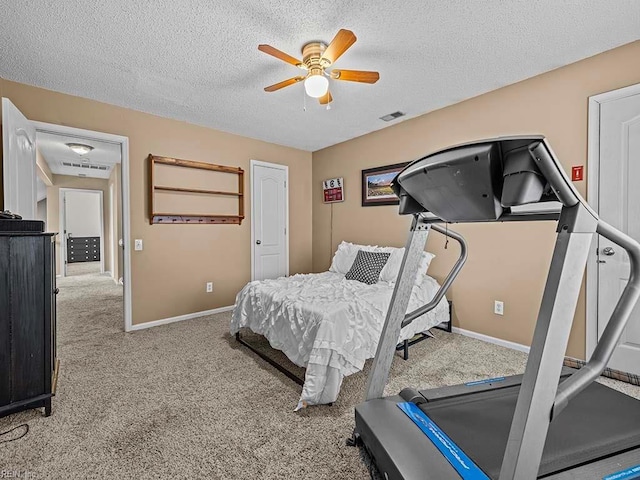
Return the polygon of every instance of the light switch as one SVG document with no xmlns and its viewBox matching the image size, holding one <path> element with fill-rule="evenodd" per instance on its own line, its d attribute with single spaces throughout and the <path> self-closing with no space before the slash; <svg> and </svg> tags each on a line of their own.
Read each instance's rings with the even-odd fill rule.
<svg viewBox="0 0 640 480">
<path fill-rule="evenodd" d="M 143 240 L 141 239 L 135 239 L 135 242 L 134 247 L 135 251 L 142 251 L 143 249 Z"/>
</svg>

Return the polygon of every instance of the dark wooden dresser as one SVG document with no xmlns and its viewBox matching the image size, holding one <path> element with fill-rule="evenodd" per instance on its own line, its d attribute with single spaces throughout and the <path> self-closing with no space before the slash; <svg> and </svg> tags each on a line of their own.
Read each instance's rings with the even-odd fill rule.
<svg viewBox="0 0 640 480">
<path fill-rule="evenodd" d="M 44 407 L 47 417 L 51 412 L 51 400 L 54 393 L 57 374 L 56 339 L 56 317 L 55 250 L 54 233 L 43 233 L 44 222 L 13 220 L 0 220 L 0 417 L 25 409 Z"/>
<path fill-rule="evenodd" d="M 100 237 L 69 237 L 67 240 L 67 263 L 90 262 L 100 261 Z"/>
</svg>

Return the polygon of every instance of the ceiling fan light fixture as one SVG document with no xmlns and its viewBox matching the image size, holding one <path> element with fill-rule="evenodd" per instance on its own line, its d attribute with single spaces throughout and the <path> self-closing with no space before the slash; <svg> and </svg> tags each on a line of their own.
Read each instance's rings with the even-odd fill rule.
<svg viewBox="0 0 640 480">
<path fill-rule="evenodd" d="M 79 155 L 85 155 L 90 152 L 95 148 L 89 145 L 77 143 L 67 143 L 66 145 L 74 152 L 78 154 Z"/>
<path fill-rule="evenodd" d="M 293 77 L 264 88 L 265 92 L 275 92 L 281 89 L 300 82 L 304 82 L 305 94 L 318 100 L 321 105 L 328 105 L 333 101 L 329 88 L 329 76 L 332 82 L 336 80 L 369 84 L 374 84 L 379 80 L 380 74 L 376 71 L 349 70 L 343 69 L 333 69 L 335 62 L 358 40 L 352 31 L 344 29 L 340 29 L 333 39 L 328 45 L 319 41 L 307 42 L 302 48 L 302 61 L 287 54 L 267 44 L 259 44 L 258 50 L 299 68 L 306 70 L 308 74 Z M 329 73 L 328 68 L 333 68 Z"/>
<path fill-rule="evenodd" d="M 304 82 L 304 86 L 306 94 L 311 97 L 315 98 L 319 98 L 327 94 L 329 84 L 328 79 L 324 75 L 320 74 L 315 74 L 307 77 Z"/>
</svg>

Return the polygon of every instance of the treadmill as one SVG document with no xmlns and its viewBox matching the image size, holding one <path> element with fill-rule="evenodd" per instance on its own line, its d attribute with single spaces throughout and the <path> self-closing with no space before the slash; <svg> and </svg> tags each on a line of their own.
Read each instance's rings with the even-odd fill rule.
<svg viewBox="0 0 640 480">
<path fill-rule="evenodd" d="M 392 187 L 400 199 L 400 214 L 414 215 L 402 265 L 367 384 L 366 401 L 355 408 L 354 442 L 365 449 L 383 479 L 480 479 L 484 480 L 577 479 L 627 480 L 640 477 L 640 401 L 595 382 L 609 362 L 640 295 L 640 244 L 600 219 L 571 184 L 544 136 L 521 136 L 485 140 L 445 149 L 410 163 L 393 181 Z M 461 245 L 460 257 L 438 293 L 442 296 L 462 267 L 467 254 L 463 237 L 441 226 L 443 222 L 557 221 L 557 237 L 524 375 L 488 379 L 455 386 L 419 391 L 408 388 L 386 399 L 383 394 L 400 329 L 432 307 L 432 303 L 405 315 L 418 264 L 431 228 L 455 238 Z M 590 360 L 578 371 L 562 366 L 584 271 L 595 232 L 626 250 L 631 264 L 630 277 Z"/>
</svg>

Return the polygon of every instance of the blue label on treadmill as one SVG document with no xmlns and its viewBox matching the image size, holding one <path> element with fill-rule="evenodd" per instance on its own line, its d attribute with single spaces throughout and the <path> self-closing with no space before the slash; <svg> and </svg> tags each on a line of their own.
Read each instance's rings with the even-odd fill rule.
<svg viewBox="0 0 640 480">
<path fill-rule="evenodd" d="M 402 402 L 397 404 L 400 409 L 414 422 L 431 441 L 457 472 L 463 480 L 490 480 L 490 478 L 436 425 L 418 406 L 410 402 Z"/>
<path fill-rule="evenodd" d="M 603 478 L 603 480 L 623 480 L 640 479 L 640 465 L 637 466 L 621 471 L 611 474 Z"/>
<path fill-rule="evenodd" d="M 482 380 L 474 381 L 466 383 L 465 382 L 465 386 L 474 386 L 484 384 L 488 384 L 493 383 L 500 382 L 505 380 L 505 377 L 495 377 L 497 378 L 493 378 Z"/>
</svg>

